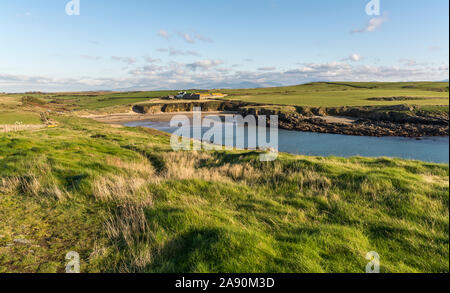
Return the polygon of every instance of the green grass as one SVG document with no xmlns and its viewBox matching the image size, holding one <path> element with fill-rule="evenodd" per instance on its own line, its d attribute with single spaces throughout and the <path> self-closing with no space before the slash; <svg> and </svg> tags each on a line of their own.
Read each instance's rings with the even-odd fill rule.
<svg viewBox="0 0 450 293">
<path fill-rule="evenodd" d="M 0 108 L 0 124 L 6 124 L 8 125 L 17 123 L 26 124 L 42 124 L 41 118 L 40 118 L 39 114 L 34 112 L 16 111 L 2 111 Z"/>
<path fill-rule="evenodd" d="M 46 103 L 46 106 L 50 108 L 59 108 L 63 107 L 67 110 L 91 110 L 109 108 L 119 107 L 123 110 L 123 106 L 130 106 L 135 103 L 146 101 L 153 99 L 175 94 L 179 91 L 152 91 L 150 92 L 125 92 L 121 93 L 117 92 L 91 92 L 69 93 L 58 93 L 26 94 L 19 94 L 9 95 L 10 99 L 21 100 L 25 99 L 30 100 L 35 99 L 39 104 Z"/>
<path fill-rule="evenodd" d="M 71 250 L 81 253 L 81 272 L 364 272 L 367 262 L 365 256 L 368 251 L 377 251 L 381 256 L 381 272 L 449 272 L 449 165 L 395 159 L 341 158 L 306 157 L 282 154 L 276 162 L 259 162 L 257 152 L 239 151 L 193 152 L 175 152 L 171 150 L 168 136 L 160 132 L 138 128 L 117 128 L 81 118 L 51 115 L 59 124 L 58 128 L 29 132 L 5 133 L 0 138 L 0 272 L 64 272 L 64 255 Z M 29 239 L 29 244 L 14 243 L 14 239 Z"/>
<path fill-rule="evenodd" d="M 405 104 L 424 105 L 449 105 L 449 99 L 448 82 L 413 82 L 391 83 L 353 83 L 349 82 L 335 83 L 326 83 L 321 82 L 294 86 L 256 89 L 212 90 L 208 92 L 221 92 L 228 95 L 225 99 L 238 100 L 257 103 L 318 107 L 359 106 L 366 106 L 371 105 L 376 106 Z M 9 104 L 20 101 L 24 97 L 30 97 L 46 103 L 45 107 L 63 111 L 92 111 L 121 112 L 130 111 L 132 104 L 148 101 L 170 95 L 174 95 L 179 91 L 147 91 L 143 92 L 93 92 L 16 94 L 0 96 L 0 104 Z M 372 98 L 388 98 L 397 97 L 420 98 L 411 100 L 378 101 L 368 100 Z M 200 90 L 191 90 L 187 92 L 197 92 Z"/>
<path fill-rule="evenodd" d="M 281 87 L 257 89 L 221 90 L 229 95 L 226 99 L 238 100 L 257 103 L 320 107 L 323 107 L 385 105 L 411 104 L 422 105 L 449 105 L 448 83 L 423 82 L 421 83 L 316 83 L 287 87 Z M 372 101 L 367 99 L 379 97 L 419 97 L 424 98 L 419 100 L 399 101 Z"/>
</svg>

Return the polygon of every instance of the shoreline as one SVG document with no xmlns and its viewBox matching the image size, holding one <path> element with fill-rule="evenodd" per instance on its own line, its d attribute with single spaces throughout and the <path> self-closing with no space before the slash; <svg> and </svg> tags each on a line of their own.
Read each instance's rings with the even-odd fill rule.
<svg viewBox="0 0 450 293">
<path fill-rule="evenodd" d="M 449 137 L 448 126 L 441 126 L 409 123 L 405 124 L 385 121 L 376 121 L 345 116 L 333 115 L 306 117 L 296 116 L 286 117 L 286 115 L 279 115 L 279 129 L 304 132 L 336 134 L 356 136 L 389 137 L 406 137 L 419 139 L 423 137 Z M 194 112 L 190 111 L 148 113 L 142 114 L 131 111 L 126 113 L 122 113 L 102 115 L 85 115 L 80 117 L 93 119 L 100 122 L 116 125 L 122 125 L 125 123 L 144 121 L 155 122 L 169 122 L 175 115 L 184 115 L 191 118 Z M 207 111 L 201 113 L 202 117 L 210 115 L 217 115 L 222 117 L 240 114 L 244 116 L 251 114 L 257 114 L 249 112 L 243 113 L 236 111 Z M 261 115 L 272 115 L 280 113 L 257 113 Z"/>
<path fill-rule="evenodd" d="M 97 121 L 112 124 L 119 124 L 135 122 L 141 121 L 160 122 L 170 122 L 171 118 L 177 115 L 184 115 L 192 118 L 193 112 L 171 112 L 163 113 L 141 114 L 133 112 L 128 113 L 124 113 L 104 115 L 92 115 L 82 116 L 80 117 L 93 119 Z M 233 115 L 238 113 L 230 111 L 212 111 L 208 112 L 201 112 L 202 117 L 210 115 L 217 115 L 222 117 L 229 116 Z"/>
<path fill-rule="evenodd" d="M 278 136 L 278 152 L 288 154 L 323 157 L 334 156 L 349 158 L 357 156 L 371 158 L 379 158 L 383 157 L 400 158 L 407 160 L 419 160 L 425 162 L 430 162 L 448 164 L 448 156 L 442 154 L 442 147 L 448 150 L 448 137 L 426 137 L 418 138 L 391 136 L 380 137 L 370 136 L 352 136 L 341 134 L 319 133 L 280 129 Z M 123 127 L 136 127 L 145 129 L 161 131 L 170 136 L 174 129 L 169 127 L 169 122 L 153 121 L 143 120 L 130 123 L 125 123 Z M 209 144 L 220 147 L 227 145 L 237 150 L 235 143 L 231 144 L 224 143 L 223 140 L 219 142 L 215 141 L 203 140 Z M 240 150 L 260 150 L 257 146 L 253 148 L 244 147 Z M 237 137 L 237 132 L 233 129 L 233 142 Z M 427 154 L 429 152 L 436 154 L 441 154 L 439 156 Z M 244 135 L 244 141 L 248 137 Z M 371 146 L 367 148 L 360 146 Z"/>
</svg>

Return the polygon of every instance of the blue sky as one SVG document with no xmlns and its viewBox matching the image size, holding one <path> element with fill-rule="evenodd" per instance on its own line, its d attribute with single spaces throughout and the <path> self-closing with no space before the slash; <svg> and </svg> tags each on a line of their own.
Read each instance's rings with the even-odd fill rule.
<svg viewBox="0 0 450 293">
<path fill-rule="evenodd" d="M 448 80 L 449 48 L 449 2 L 445 0 L 380 0 L 381 10 L 379 16 L 368 16 L 365 8 L 369 0 L 208 0 L 80 0 L 80 15 L 67 16 L 65 7 L 69 0 L 3 0 L 0 4 L 0 91 L 41 90 L 45 91 L 119 89 L 166 89 L 285 85 L 321 80 L 340 81 L 371 81 Z"/>
</svg>

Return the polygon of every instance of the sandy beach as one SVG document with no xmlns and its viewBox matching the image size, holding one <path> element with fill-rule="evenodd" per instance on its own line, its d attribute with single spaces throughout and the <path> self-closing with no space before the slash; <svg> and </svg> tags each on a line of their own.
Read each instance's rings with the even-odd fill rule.
<svg viewBox="0 0 450 293">
<path fill-rule="evenodd" d="M 171 120 L 173 116 L 180 115 L 184 115 L 191 118 L 194 112 L 176 112 L 166 113 L 144 114 L 140 114 L 133 112 L 128 113 L 124 113 L 104 115 L 87 115 L 82 117 L 86 118 L 90 118 L 95 120 L 101 122 L 112 124 L 122 124 L 130 122 L 141 121 L 163 122 L 167 122 Z M 227 116 L 237 114 L 233 112 L 222 112 L 202 112 L 202 117 L 210 115 Z"/>
</svg>

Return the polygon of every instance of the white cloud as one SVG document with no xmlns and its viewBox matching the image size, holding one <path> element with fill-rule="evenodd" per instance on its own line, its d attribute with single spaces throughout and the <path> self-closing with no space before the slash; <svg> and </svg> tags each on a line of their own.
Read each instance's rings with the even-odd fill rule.
<svg viewBox="0 0 450 293">
<path fill-rule="evenodd" d="M 159 48 L 155 51 L 162 52 L 166 52 L 171 56 L 185 55 L 196 56 L 200 56 L 200 54 L 198 52 L 190 50 L 185 51 L 177 49 L 171 48 Z"/>
<path fill-rule="evenodd" d="M 234 71 L 230 68 L 216 68 L 215 70 L 222 73 L 228 73 Z"/>
<path fill-rule="evenodd" d="M 178 33 L 179 36 L 184 39 L 187 43 L 191 43 L 191 44 L 195 43 L 195 41 L 191 36 L 190 34 L 186 33 Z"/>
<path fill-rule="evenodd" d="M 359 33 L 368 32 L 372 32 L 376 30 L 381 27 L 382 24 L 387 21 L 387 17 L 385 16 L 381 16 L 383 17 L 378 17 L 370 19 L 368 24 L 364 28 L 360 29 L 356 29 L 351 32 L 353 33 Z"/>
<path fill-rule="evenodd" d="M 411 59 L 410 59 L 403 58 L 398 60 L 401 65 L 409 67 L 420 66 L 424 67 L 427 66 L 433 65 L 433 63 L 431 62 L 419 62 L 415 60 Z"/>
<path fill-rule="evenodd" d="M 400 59 L 399 62 L 405 66 L 416 66 L 418 64 L 417 61 L 410 59 Z"/>
<path fill-rule="evenodd" d="M 103 58 L 100 56 L 83 55 L 82 55 L 80 56 L 82 59 L 91 60 L 99 60 Z"/>
<path fill-rule="evenodd" d="M 201 34 L 196 34 L 195 37 L 198 40 L 204 42 L 212 43 L 213 41 L 212 39 L 206 36 L 200 35 Z"/>
<path fill-rule="evenodd" d="M 273 71 L 277 69 L 274 67 L 261 67 L 257 69 L 259 70 L 257 71 Z"/>
<path fill-rule="evenodd" d="M 215 67 L 224 63 L 223 62 L 222 60 L 201 60 L 193 63 L 187 64 L 185 65 L 189 68 L 194 71 L 200 68 L 204 70 L 211 69 L 209 68 Z"/>
<path fill-rule="evenodd" d="M 158 33 L 158 37 L 159 36 L 163 38 L 168 39 L 169 37 L 169 33 L 165 30 L 162 29 L 162 31 L 161 29 Z"/>
<path fill-rule="evenodd" d="M 202 35 L 203 34 L 195 33 L 194 34 L 183 32 L 179 32 L 175 34 L 177 35 L 186 42 L 192 44 L 196 43 L 196 41 L 206 42 L 209 43 L 213 43 L 213 41 L 210 37 Z M 158 33 L 157 35 L 167 40 L 170 38 L 170 34 L 167 30 L 161 29 Z"/>
<path fill-rule="evenodd" d="M 357 62 L 361 61 L 362 58 L 361 55 L 355 53 L 348 56 L 348 57 L 341 60 L 342 61 L 348 61 Z"/>
<path fill-rule="evenodd" d="M 153 58 L 148 56 L 144 56 L 144 61 L 147 63 L 154 63 L 161 62 L 162 60 L 158 58 Z"/>
<path fill-rule="evenodd" d="M 98 86 L 102 86 L 104 82 L 103 80 L 99 79 L 82 79 L 78 80 L 78 83 L 83 84 L 89 86 L 94 86 L 92 87 Z"/>
<path fill-rule="evenodd" d="M 299 69 L 287 71 L 285 73 L 305 79 L 318 80 L 343 81 L 398 81 L 421 80 L 441 80 L 443 75 L 442 72 L 449 71 L 444 68 L 439 72 L 438 68 L 434 68 L 429 66 L 417 67 L 377 66 L 372 66 L 364 65 L 354 66 L 346 63 L 332 62 L 333 63 L 319 64 L 309 64 Z"/>
<path fill-rule="evenodd" d="M 116 56 L 112 56 L 111 59 L 115 61 L 120 61 L 128 64 L 131 65 L 137 62 L 137 60 L 135 58 L 131 57 L 124 57 Z"/>
<path fill-rule="evenodd" d="M 208 43 L 212 43 L 213 41 L 212 39 L 206 36 L 196 33 L 193 35 L 192 35 L 189 33 L 185 33 L 179 32 L 178 35 L 180 37 L 186 42 L 192 44 L 196 43 L 196 41 L 206 42 Z"/>
<path fill-rule="evenodd" d="M 245 84 L 252 84 L 269 86 L 274 84 L 289 85 L 317 81 L 413 81 L 434 80 L 438 81 L 448 79 L 449 71 L 449 66 L 445 63 L 433 66 L 419 64 L 415 66 L 377 66 L 359 65 L 343 62 L 317 63 L 309 63 L 290 70 L 282 71 L 236 71 L 234 67 L 226 68 L 221 60 L 203 60 L 188 64 L 172 61 L 163 65 L 149 64 L 126 71 L 127 75 L 120 78 L 83 77 L 77 78 L 55 78 L 43 76 L 31 76 L 4 74 L 0 73 L 0 90 L 12 92 L 36 90 L 45 91 L 105 90 L 124 89 L 154 90 L 161 89 L 202 88 L 214 88 L 227 87 Z"/>
<path fill-rule="evenodd" d="M 147 65 L 137 68 L 130 70 L 128 73 L 135 76 L 150 75 L 158 74 L 159 72 L 163 71 L 165 67 L 152 64 L 151 65 Z"/>
<path fill-rule="evenodd" d="M 350 55 L 349 58 L 351 60 L 356 62 L 361 60 L 361 56 L 360 55 L 355 53 L 355 54 Z"/>
</svg>

